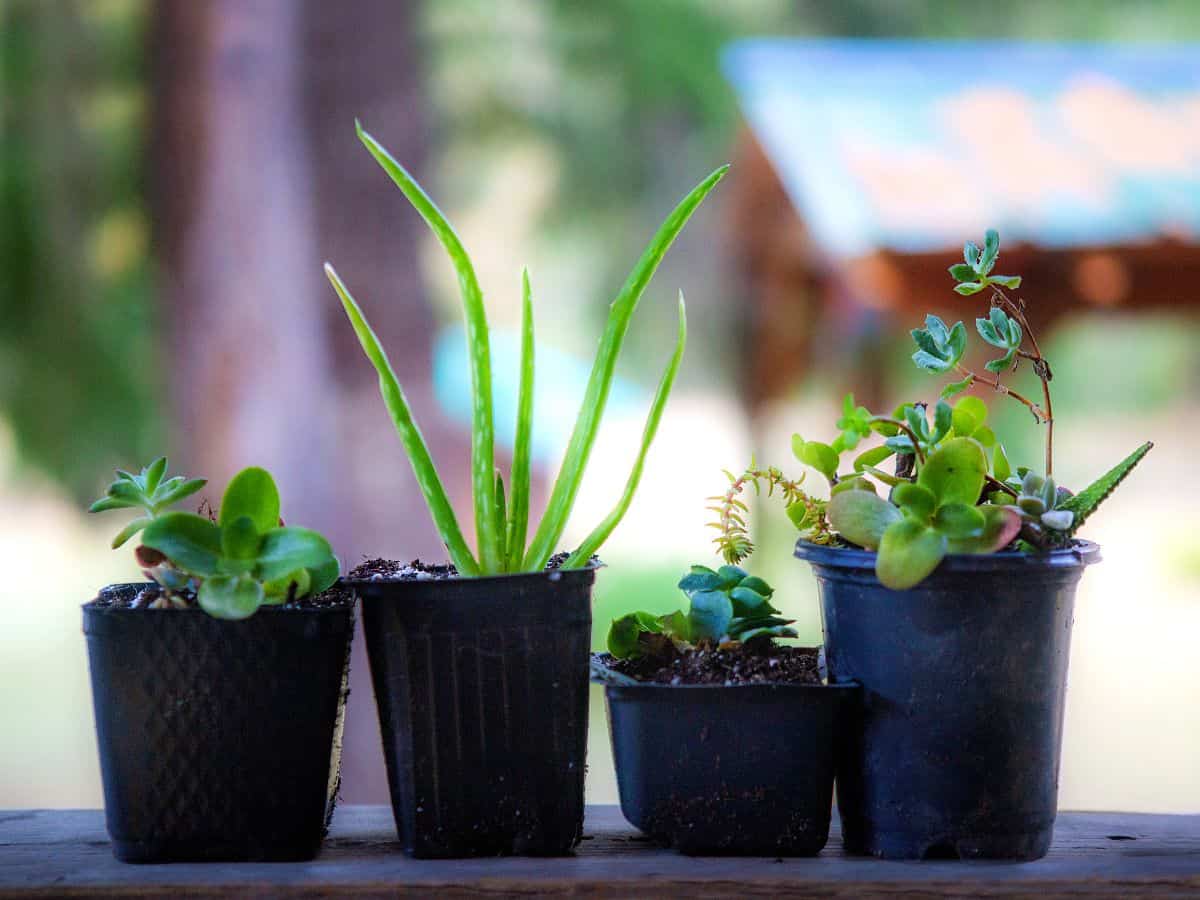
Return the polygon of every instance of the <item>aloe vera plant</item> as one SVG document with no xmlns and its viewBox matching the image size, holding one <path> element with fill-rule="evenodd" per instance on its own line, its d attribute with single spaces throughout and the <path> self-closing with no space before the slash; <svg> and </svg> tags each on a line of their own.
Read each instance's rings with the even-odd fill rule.
<svg viewBox="0 0 1200 900">
<path fill-rule="evenodd" d="M 1081 525 L 1152 449 L 1149 441 L 1077 495 L 1059 486 L 1053 476 L 1053 411 L 1050 388 L 1053 373 L 1025 314 L 1026 301 L 1010 293 L 1021 286 L 1021 276 L 991 274 L 999 255 L 999 234 L 989 229 L 982 248 L 967 241 L 963 261 L 949 267 L 956 293 L 967 298 L 990 290 L 988 315 L 974 320 L 979 337 L 1001 354 L 984 365 L 986 376 L 965 365 L 969 331 L 962 321 L 949 325 L 936 315 L 927 315 L 924 328 L 913 329 L 915 366 L 928 373 L 962 377 L 942 387 L 936 404 L 905 403 L 888 414 L 873 414 L 846 395 L 834 439 L 828 443 L 793 436 L 792 451 L 799 462 L 818 473 L 829 485 L 829 499 L 813 497 L 779 469 L 750 467 L 740 478 L 729 472 L 730 490 L 713 498 L 717 547 L 728 564 L 738 563 L 753 551 L 745 519 L 749 509 L 739 496 L 745 484 L 764 481 L 781 496 L 803 539 L 820 544 L 851 544 L 877 552 L 876 574 L 881 584 L 894 589 L 913 588 L 933 572 L 948 553 L 989 554 L 1009 547 L 1031 553 L 1067 546 Z M 988 424 L 988 406 L 976 395 L 957 396 L 977 385 L 1021 404 L 1045 430 L 1045 475 L 1026 466 L 1013 467 L 1003 443 Z M 1040 403 L 1015 390 L 1006 379 L 1026 362 L 1042 386 Z M 884 439 L 880 445 L 860 450 L 860 444 L 875 434 Z M 841 459 L 850 450 L 858 451 L 848 467 Z M 894 456 L 894 472 L 880 467 Z"/>
<path fill-rule="evenodd" d="M 495 466 L 492 376 L 489 331 L 482 293 L 470 258 L 453 228 L 411 174 L 356 122 L 357 136 L 423 219 L 444 248 L 457 273 L 466 325 L 472 389 L 472 487 L 477 553 L 469 547 L 436 468 L 387 355 L 350 290 L 328 262 L 324 268 L 365 353 L 378 373 L 381 393 L 440 536 L 459 575 L 470 576 L 542 570 L 562 539 L 605 409 L 622 345 L 638 302 L 665 253 L 701 202 L 722 178 L 729 166 L 718 168 L 695 187 L 663 222 L 613 301 L 570 440 L 544 514 L 532 537 L 528 537 L 534 372 L 533 305 L 528 273 L 523 273 L 521 364 L 514 454 L 507 497 L 502 476 Z M 584 567 L 624 516 L 640 480 L 642 469 L 680 365 L 686 341 L 685 303 L 680 295 L 677 341 L 650 407 L 639 450 L 625 488 L 613 510 L 562 564 L 564 568 Z"/>
</svg>

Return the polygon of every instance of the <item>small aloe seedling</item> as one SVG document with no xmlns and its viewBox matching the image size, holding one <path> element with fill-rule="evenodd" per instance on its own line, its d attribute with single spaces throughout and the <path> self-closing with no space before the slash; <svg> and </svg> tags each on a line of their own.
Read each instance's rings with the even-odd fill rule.
<svg viewBox="0 0 1200 900">
<path fill-rule="evenodd" d="M 466 324 L 472 391 L 472 484 L 477 554 L 468 546 L 433 461 L 383 347 L 344 282 L 327 262 L 325 270 L 365 353 L 378 373 L 381 393 L 450 559 L 461 576 L 542 571 L 559 544 L 575 501 L 609 395 L 617 361 L 631 318 L 645 289 L 665 253 L 700 203 L 724 176 L 727 166 L 714 171 L 691 191 L 661 225 L 613 302 L 563 462 L 548 501 L 546 513 L 528 541 L 534 372 L 533 310 L 528 274 L 523 275 L 522 335 L 516 435 L 507 501 L 503 477 L 495 466 L 492 378 L 489 331 L 482 293 L 470 258 L 450 223 L 413 177 L 369 134 L 357 125 L 358 138 L 425 221 L 448 254 L 458 276 Z M 684 305 L 680 295 L 678 332 L 674 349 L 650 407 L 637 455 L 623 493 L 608 516 L 584 540 L 561 566 L 568 569 L 584 567 L 623 518 L 639 483 L 645 461 L 680 364 L 686 340 Z"/>
<path fill-rule="evenodd" d="M 143 529 L 169 507 L 183 499 L 196 493 L 206 485 L 206 479 L 189 479 L 179 476 L 164 479 L 167 467 L 167 457 L 163 456 L 156 459 L 136 475 L 117 469 L 117 478 L 107 489 L 105 496 L 94 502 L 89 509 L 91 513 L 127 508 L 139 509 L 144 513 L 127 524 L 113 539 L 112 548 L 118 548 Z"/>
<path fill-rule="evenodd" d="M 775 638 L 796 637 L 797 633 L 790 626 L 793 620 L 782 618 L 769 601 L 775 591 L 763 580 L 736 566 L 726 565 L 716 570 L 695 564 L 677 585 L 689 597 L 689 608 L 660 616 L 641 611 L 628 614 L 612 621 L 607 641 L 608 651 L 618 659 L 662 655 L 663 651 L 699 646 L 725 646 L 736 643 L 769 642 Z"/>
</svg>

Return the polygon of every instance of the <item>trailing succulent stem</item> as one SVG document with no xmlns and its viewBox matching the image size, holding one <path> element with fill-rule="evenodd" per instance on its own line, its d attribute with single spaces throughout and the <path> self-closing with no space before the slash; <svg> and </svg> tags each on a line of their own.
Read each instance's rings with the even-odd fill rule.
<svg viewBox="0 0 1200 900">
<path fill-rule="evenodd" d="M 786 505 L 789 516 L 797 526 L 809 534 L 809 539 L 816 543 L 827 543 L 831 537 L 824 515 L 824 502 L 808 496 L 800 487 L 804 476 L 797 480 L 787 479 L 777 467 L 757 468 L 752 461 L 750 466 L 738 476 L 725 472 L 730 484 L 725 493 L 706 498 L 714 503 L 708 509 L 717 514 L 717 519 L 709 525 L 719 533 L 713 540 L 726 563 L 734 565 L 751 555 L 755 549 L 749 535 L 746 518 L 749 514 L 749 506 L 742 498 L 745 488 L 752 484 L 756 493 L 761 495 L 764 484 L 769 498 L 777 491 Z"/>
<path fill-rule="evenodd" d="M 477 554 L 468 547 L 425 443 L 384 350 L 352 295 L 329 263 L 324 267 L 365 353 L 377 371 L 384 400 L 448 554 L 461 576 L 543 570 L 562 537 L 604 412 L 621 347 L 640 298 L 666 252 L 694 211 L 727 171 L 727 165 L 716 170 L 688 194 L 662 224 L 614 300 L 570 441 L 545 513 L 527 547 L 529 507 L 534 374 L 534 342 L 531 292 L 527 273 L 523 273 L 521 365 L 514 461 L 509 480 L 511 496 L 505 503 L 503 477 L 495 468 L 492 378 L 489 331 L 481 291 L 470 258 L 452 226 L 412 176 L 376 140 L 356 123 L 360 140 L 429 226 L 448 254 L 458 276 L 467 331 L 472 397 L 472 478 Z M 584 567 L 627 511 L 680 363 L 686 333 L 681 298 L 679 339 L 652 405 L 641 446 L 623 494 L 615 508 L 563 565 L 567 568 Z"/>
</svg>

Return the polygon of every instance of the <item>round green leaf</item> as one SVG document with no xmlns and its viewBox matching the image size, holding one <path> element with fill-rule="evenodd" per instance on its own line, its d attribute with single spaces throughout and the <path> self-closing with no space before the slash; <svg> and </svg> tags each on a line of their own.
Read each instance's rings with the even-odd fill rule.
<svg viewBox="0 0 1200 900">
<path fill-rule="evenodd" d="M 312 578 L 307 569 L 299 569 L 289 575 L 263 584 L 266 604 L 281 604 L 286 602 L 295 584 L 295 597 L 299 598 L 307 595 L 311 591 Z"/>
<path fill-rule="evenodd" d="M 916 585 L 936 569 L 946 552 L 947 542 L 943 535 L 914 519 L 906 517 L 888 527 L 881 540 L 876 565 L 876 576 L 883 585 L 894 590 L 906 590 Z"/>
<path fill-rule="evenodd" d="M 238 473 L 230 482 L 223 497 L 218 522 L 223 528 L 240 517 L 249 517 L 259 535 L 279 526 L 280 512 L 279 494 L 272 476 L 264 469 L 257 467 L 249 467 Z"/>
<path fill-rule="evenodd" d="M 1006 482 L 1012 475 L 1011 465 L 1009 461 L 1005 450 L 1002 444 L 996 443 L 993 449 L 992 474 L 995 479 L 1001 482 Z"/>
<path fill-rule="evenodd" d="M 615 658 L 622 659 L 633 657 L 638 651 L 638 638 L 642 630 L 641 625 L 635 613 L 630 613 L 613 621 L 610 627 L 606 642 L 607 649 Z"/>
<path fill-rule="evenodd" d="M 263 536 L 258 558 L 257 574 L 265 581 L 281 578 L 300 568 L 319 569 L 327 565 L 334 557 L 328 541 L 315 531 L 293 526 L 272 529 Z"/>
<path fill-rule="evenodd" d="M 949 503 L 940 506 L 934 514 L 933 527 L 948 538 L 961 539 L 981 536 L 984 530 L 985 522 L 984 514 L 975 506 L 962 503 Z"/>
<path fill-rule="evenodd" d="M 323 564 L 308 570 L 311 580 L 309 591 L 313 594 L 318 594 L 328 589 L 337 581 L 340 571 L 340 566 L 336 557 L 332 557 Z"/>
<path fill-rule="evenodd" d="M 957 437 L 946 442 L 928 457 L 918 476 L 918 483 L 931 491 L 941 504 L 957 502 L 974 506 L 981 494 L 987 467 L 986 456 L 980 444 L 971 438 Z"/>
<path fill-rule="evenodd" d="M 985 518 L 983 532 L 976 537 L 961 539 L 948 539 L 947 550 L 951 553 L 987 554 L 1003 549 L 1015 539 L 1020 530 L 1022 524 L 1020 516 L 1010 509 L 1002 506 L 987 505 L 977 508 Z"/>
<path fill-rule="evenodd" d="M 265 598 L 262 585 L 254 579 L 244 575 L 236 576 L 222 576 L 205 577 L 198 592 L 198 603 L 204 610 L 215 618 L 236 620 L 246 618 L 255 613 L 262 604 Z"/>
<path fill-rule="evenodd" d="M 171 512 L 159 517 L 146 526 L 141 538 L 142 544 L 163 554 L 178 568 L 193 575 L 207 576 L 216 574 L 221 553 L 221 531 L 216 524 L 201 516 L 182 512 Z"/>
<path fill-rule="evenodd" d="M 702 591 L 691 597 L 688 619 L 689 625 L 689 632 L 694 640 L 706 638 L 718 640 L 726 634 L 733 616 L 733 605 L 728 595 L 718 591 Z"/>
<path fill-rule="evenodd" d="M 793 435 L 793 450 L 799 461 L 815 469 L 830 480 L 836 475 L 838 464 L 838 454 L 830 445 L 815 441 L 805 441 L 798 435 Z"/>
<path fill-rule="evenodd" d="M 958 400 L 953 409 L 952 420 L 953 431 L 956 436 L 971 436 L 986 422 L 988 411 L 986 404 L 979 398 L 975 396 L 967 396 Z"/>
<path fill-rule="evenodd" d="M 931 490 L 919 484 L 908 482 L 901 482 L 893 491 L 892 499 L 902 510 L 905 514 L 926 523 L 932 517 L 937 506 L 937 499 Z"/>
<path fill-rule="evenodd" d="M 234 559 L 251 560 L 257 557 L 261 539 L 255 525 L 248 516 L 241 516 L 226 524 L 221 527 L 221 545 L 223 555 Z"/>
<path fill-rule="evenodd" d="M 886 500 L 872 493 L 856 490 L 837 494 L 828 503 L 827 516 L 834 529 L 849 541 L 868 549 L 876 549 L 886 529 L 904 516 L 900 510 Z"/>
</svg>

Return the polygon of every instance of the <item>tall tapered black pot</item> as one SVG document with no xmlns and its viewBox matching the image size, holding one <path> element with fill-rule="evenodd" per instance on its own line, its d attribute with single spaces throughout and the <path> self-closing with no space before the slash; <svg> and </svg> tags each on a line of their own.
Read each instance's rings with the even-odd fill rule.
<svg viewBox="0 0 1200 900">
<path fill-rule="evenodd" d="M 838 804 L 847 851 L 884 857 L 917 859 L 933 857 L 1038 859 L 1049 850 L 1055 818 L 1065 693 L 1076 586 L 1085 566 L 1100 559 L 1097 545 L 1081 541 L 1072 549 L 1036 554 L 949 555 L 934 573 L 912 590 L 896 591 L 883 587 L 874 576 L 874 552 L 823 547 L 800 541 L 795 555 L 813 565 L 822 601 L 830 681 L 855 680 L 863 685 L 863 718 L 838 779 Z"/>
<path fill-rule="evenodd" d="M 306 860 L 317 855 L 333 808 L 339 778 L 341 717 L 344 711 L 354 611 L 352 602 L 317 608 L 266 607 L 242 622 L 217 620 L 199 609 L 152 609 L 113 605 L 115 599 L 130 599 L 147 584 L 113 585 L 83 607 L 107 825 L 116 858 L 128 862 Z"/>
<path fill-rule="evenodd" d="M 592 569 L 450 579 L 360 581 L 353 583 L 362 600 L 364 624 L 396 825 L 406 853 L 423 858 L 505 855 L 564 855 L 581 840 L 587 729 L 591 590 L 596 572 Z"/>
</svg>

